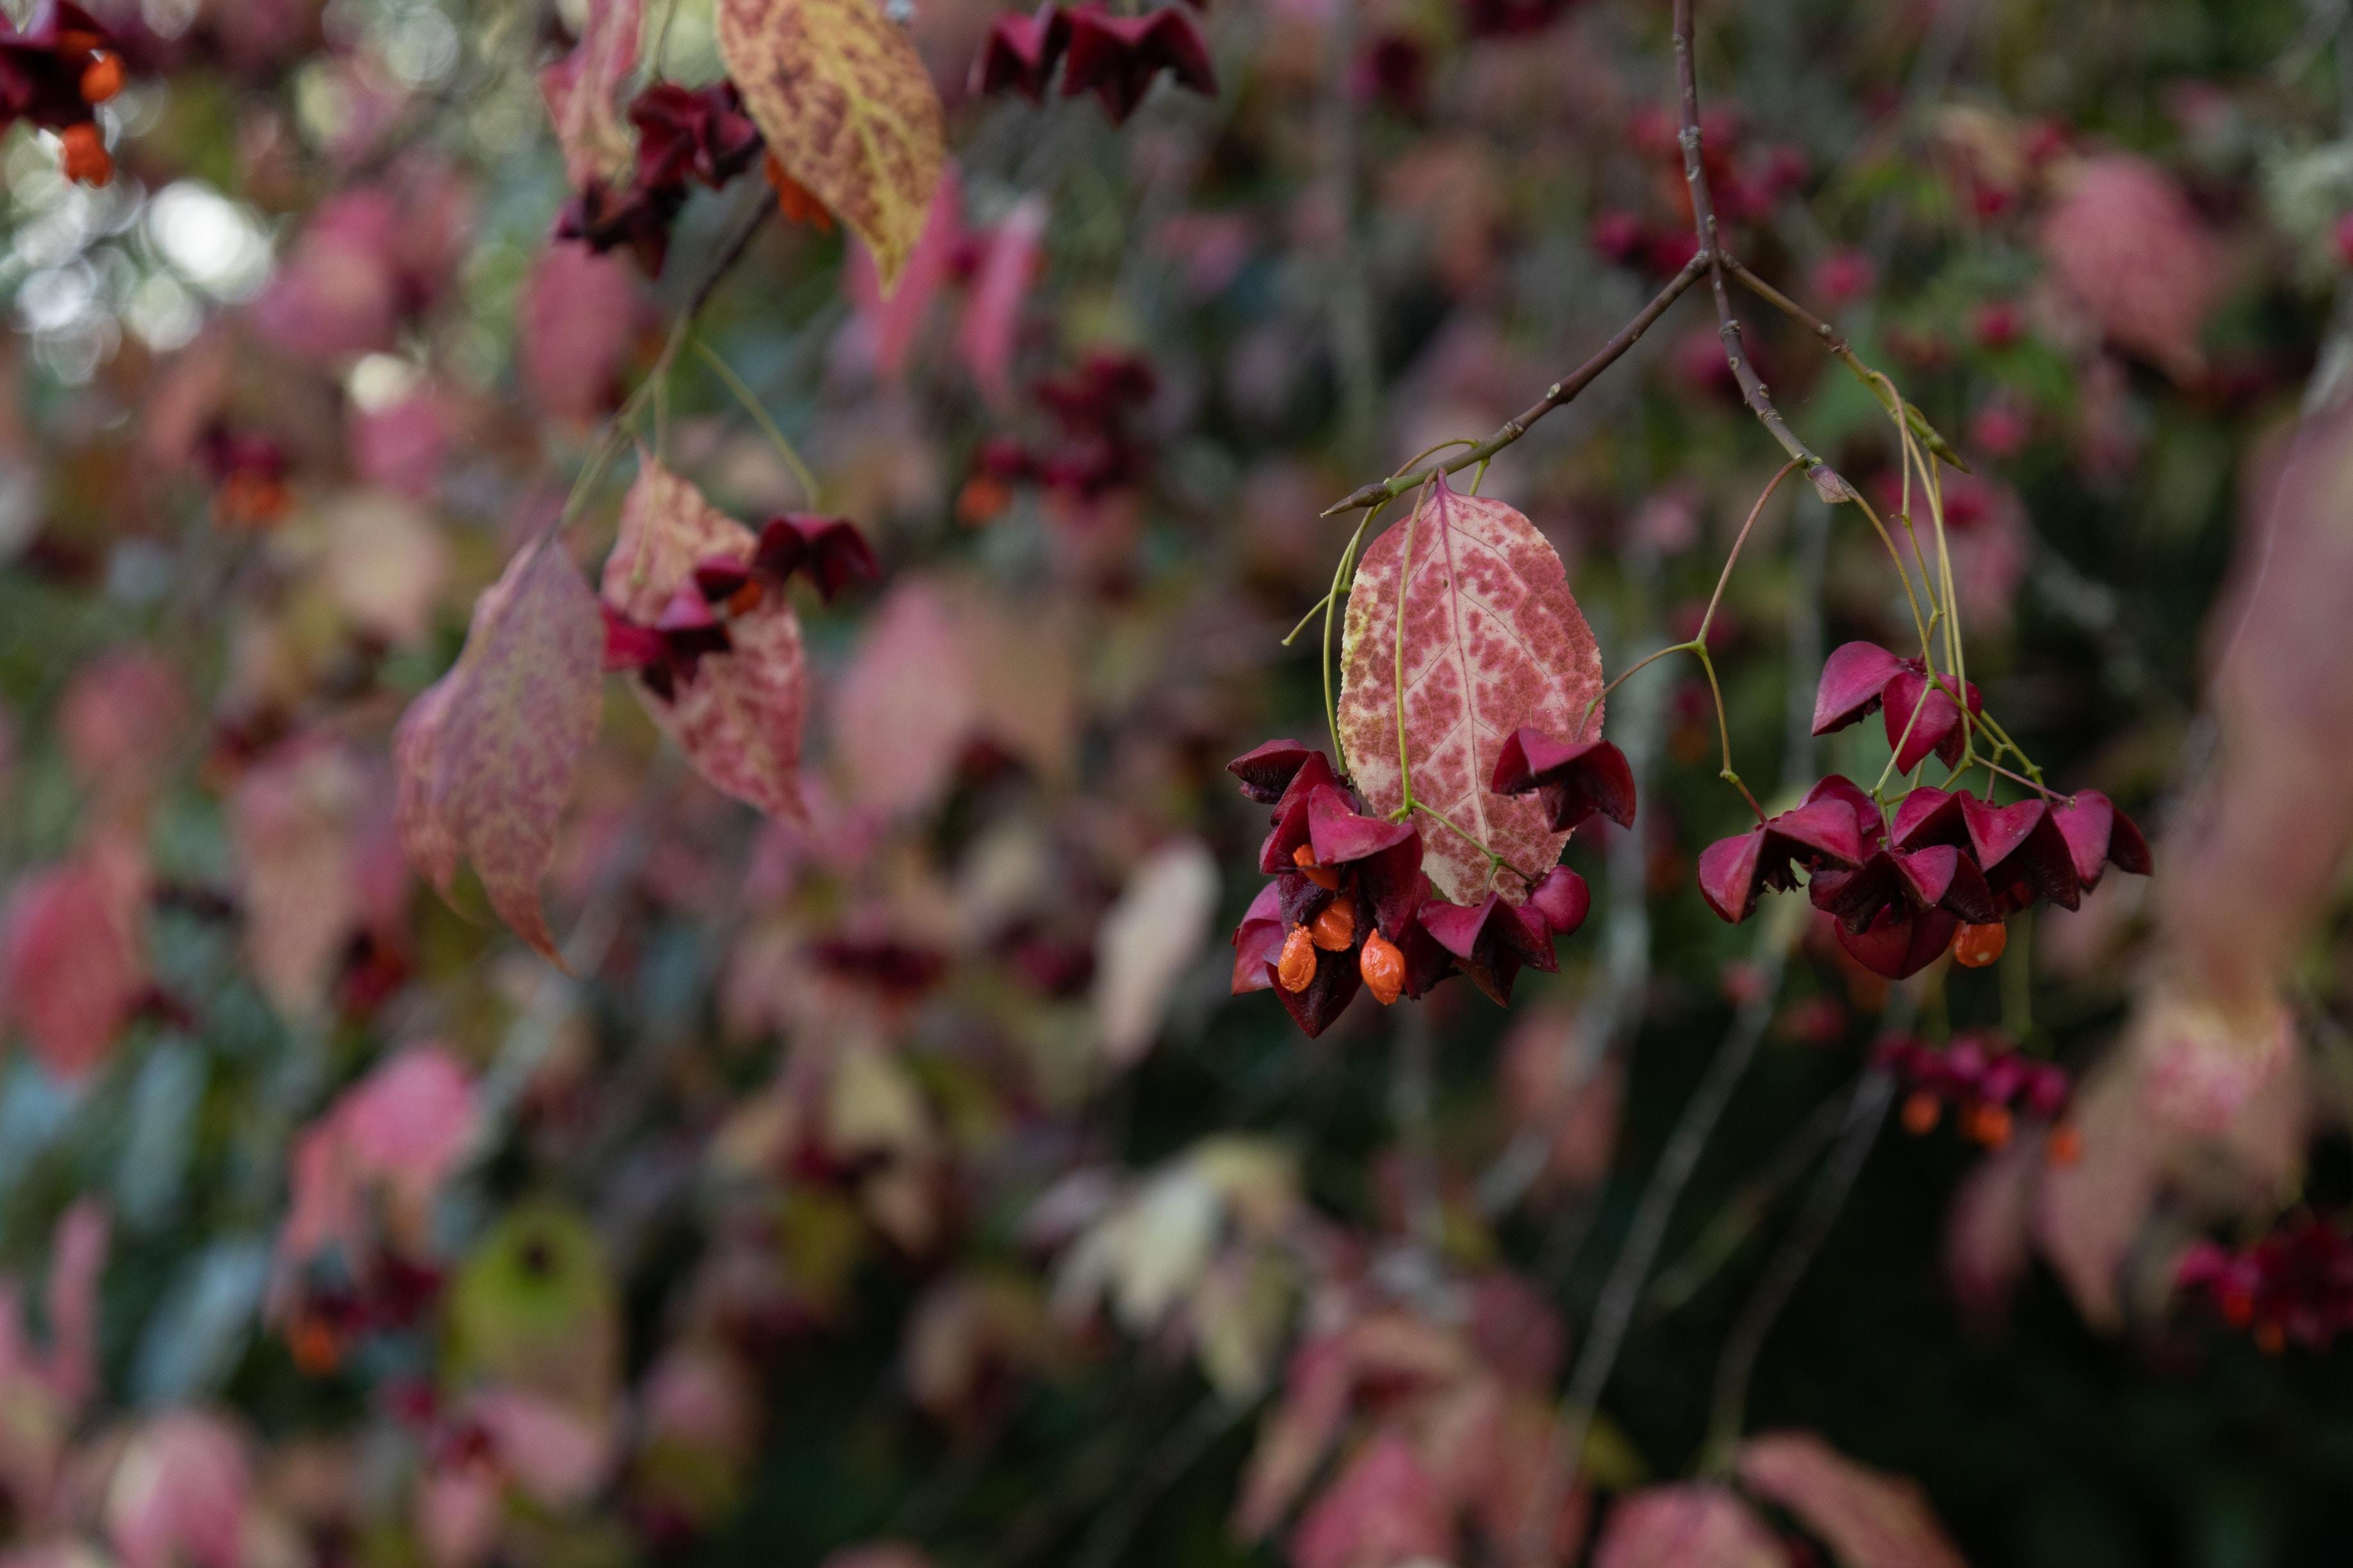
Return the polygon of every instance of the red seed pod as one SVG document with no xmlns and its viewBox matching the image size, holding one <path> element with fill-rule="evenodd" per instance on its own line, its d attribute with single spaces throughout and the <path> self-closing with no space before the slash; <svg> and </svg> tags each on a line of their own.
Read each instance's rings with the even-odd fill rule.
<svg viewBox="0 0 2353 1568">
<path fill-rule="evenodd" d="M 1394 1004 L 1401 994 L 1405 978 L 1405 962 L 1401 950 L 1376 931 L 1367 936 L 1360 954 L 1359 966 L 1365 984 L 1380 1005 L 1387 1006 Z"/>
<path fill-rule="evenodd" d="M 1286 936 L 1277 965 L 1278 979 L 1284 989 L 1295 994 L 1304 992 L 1314 981 L 1318 962 L 1315 946 L 1306 928 L 1294 925 Z"/>
</svg>

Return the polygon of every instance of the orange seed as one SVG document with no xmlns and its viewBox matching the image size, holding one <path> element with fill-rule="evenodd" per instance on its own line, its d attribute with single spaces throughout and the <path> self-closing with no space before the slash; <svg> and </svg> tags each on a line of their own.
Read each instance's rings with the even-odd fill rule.
<svg viewBox="0 0 2353 1568">
<path fill-rule="evenodd" d="M 1981 968 L 1991 965 L 2002 956 L 2006 947 L 2006 926 L 1999 922 L 1985 924 L 1963 924 L 1957 930 L 1952 945 L 1952 952 L 1957 962 L 1964 967 Z"/>
<path fill-rule="evenodd" d="M 1405 975 L 1405 963 L 1402 952 L 1376 930 L 1368 934 L 1360 953 L 1359 965 L 1364 983 L 1383 1006 L 1393 1005 L 1401 994 Z"/>
<path fill-rule="evenodd" d="M 1314 981 L 1318 962 L 1315 946 L 1305 927 L 1293 926 L 1287 934 L 1277 965 L 1278 980 L 1284 989 L 1294 994 L 1304 992 Z"/>
<path fill-rule="evenodd" d="M 1311 928 L 1312 938 L 1316 947 L 1332 952 L 1344 952 L 1354 944 L 1356 931 L 1356 913 L 1352 899 L 1343 896 L 1335 899 L 1317 915 Z"/>
<path fill-rule="evenodd" d="M 1313 849 L 1309 845 L 1302 844 L 1295 848 L 1293 854 L 1293 865 L 1315 885 L 1328 890 L 1336 890 L 1339 885 L 1338 873 L 1316 864 Z"/>
</svg>

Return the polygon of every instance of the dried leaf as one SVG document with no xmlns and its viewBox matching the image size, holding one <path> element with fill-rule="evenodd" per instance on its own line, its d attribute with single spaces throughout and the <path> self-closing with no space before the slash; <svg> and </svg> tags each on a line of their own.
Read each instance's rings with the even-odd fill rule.
<svg viewBox="0 0 2353 1568">
<path fill-rule="evenodd" d="M 1105 1055 L 1118 1066 L 1132 1065 L 1150 1048 L 1175 985 L 1204 948 L 1218 897 L 1219 880 L 1214 857 L 1198 839 L 1185 838 L 1164 847 L 1140 866 L 1102 923 L 1097 939 L 1097 969 L 1093 1003 L 1097 1036 Z"/>
<path fill-rule="evenodd" d="M 720 0 L 716 23 L 721 53 L 772 153 L 790 176 L 822 200 L 868 246 L 885 292 L 894 287 L 925 223 L 945 156 L 939 98 L 912 43 L 872 0 Z"/>
<path fill-rule="evenodd" d="M 553 858 L 556 829 L 582 753 L 595 735 L 601 707 L 603 621 L 594 595 L 556 540 L 542 538 L 519 552 L 498 581 L 479 598 L 465 648 L 450 672 L 412 703 L 396 735 L 395 754 L 400 783 L 399 818 L 403 845 L 413 864 L 448 898 L 461 856 L 474 865 L 492 908 L 533 947 L 554 961 L 558 957 L 539 901 L 538 882 Z"/>
<path fill-rule="evenodd" d="M 713 786 L 773 816 L 797 821 L 806 818 L 797 777 L 808 699 L 806 665 L 798 620 L 783 594 L 770 593 L 756 606 L 726 621 L 732 650 L 702 657 L 666 700 L 638 681 L 631 684 L 647 712 Z M 618 538 L 605 565 L 602 590 L 606 601 L 632 622 L 651 626 L 691 576 L 697 563 L 716 555 L 750 562 L 757 542 L 749 530 L 712 507 L 694 486 L 641 453 L 639 475 L 624 505 Z"/>
<path fill-rule="evenodd" d="M 1610 1510 L 1592 1568 L 1785 1568 L 1788 1559 L 1778 1542 L 1743 1501 L 1722 1486 L 1697 1483 L 1651 1488 L 1628 1497 Z"/>
<path fill-rule="evenodd" d="M 427 636 L 450 570 L 450 550 L 429 511 L 401 496 L 386 491 L 358 490 L 339 496 L 325 503 L 319 578 L 328 595 L 358 628 L 396 647 L 417 644 Z"/>
<path fill-rule="evenodd" d="M 1737 1458 L 1738 1475 L 1745 1485 L 1790 1510 L 1805 1526 L 1829 1544 L 1844 1568 L 1966 1568 L 1964 1561 L 1946 1536 L 1916 1482 L 1870 1469 L 1841 1455 L 1814 1435 L 1794 1431 L 1763 1435 L 1742 1443 Z"/>
<path fill-rule="evenodd" d="M 1423 815 L 1424 868 L 1440 891 L 1458 903 L 1475 904 L 1490 890 L 1490 863 L 1481 845 L 1535 879 L 1555 865 L 1569 835 L 1552 831 L 1540 798 L 1498 796 L 1487 787 L 1503 741 L 1523 725 L 1570 741 L 1603 683 L 1597 644 L 1569 590 L 1558 554 L 1521 512 L 1499 501 L 1458 494 L 1440 477 L 1419 500 L 1412 516 L 1394 524 L 1366 550 L 1349 598 L 1338 726 L 1350 775 L 1376 815 L 1392 812 L 1404 803 L 1395 692 L 1401 665 L 1407 696 L 1403 734 L 1415 799 L 1444 815 L 1461 832 Z M 1516 876 L 1496 876 L 1493 888 L 1509 901 L 1523 902 L 1528 891 Z M 1401 653 L 1397 606 L 1400 575 L 1408 584 Z M 1587 734 L 1599 734 L 1603 713 L 1597 706 Z"/>
<path fill-rule="evenodd" d="M 619 92 L 636 68 L 642 26 L 642 0 L 589 0 L 580 40 L 572 53 L 543 68 L 540 84 L 564 154 L 567 176 L 575 188 L 619 181 L 631 172 L 636 141 L 619 102 Z"/>
</svg>

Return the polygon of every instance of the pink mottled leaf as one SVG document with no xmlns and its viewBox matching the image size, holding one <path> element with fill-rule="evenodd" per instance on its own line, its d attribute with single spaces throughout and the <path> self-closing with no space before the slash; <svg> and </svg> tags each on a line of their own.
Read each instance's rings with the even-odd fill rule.
<svg viewBox="0 0 2353 1568">
<path fill-rule="evenodd" d="M 800 820 L 806 816 L 797 777 L 807 703 L 807 679 L 798 621 L 783 594 L 770 592 L 755 606 L 727 619 L 731 651 L 703 656 L 665 700 L 638 681 L 631 685 L 649 715 L 712 785 L 775 816 Z M 603 596 L 619 614 L 643 626 L 657 622 L 700 562 L 714 556 L 749 562 L 757 542 L 749 530 L 711 506 L 694 486 L 643 455 L 639 476 L 624 505 L 620 531 L 604 571 Z"/>
<path fill-rule="evenodd" d="M 1306 1510 L 1291 1542 L 1291 1559 L 1297 1568 L 1366 1568 L 1451 1560 L 1453 1544 L 1448 1503 L 1427 1468 L 1403 1436 L 1384 1431 L 1353 1457 L 1334 1483 Z"/>
<path fill-rule="evenodd" d="M 596 598 L 556 540 L 543 539 L 524 547 L 477 602 L 468 640 L 456 666 L 410 706 L 396 736 L 400 837 L 412 862 L 448 898 L 461 858 L 472 862 L 493 909 L 532 946 L 553 960 L 558 956 L 539 900 L 538 883 L 553 858 L 556 830 L 582 753 L 594 737 L 601 708 L 604 630 Z"/>
<path fill-rule="evenodd" d="M 103 1061 L 135 1010 L 146 977 L 136 921 L 142 876 L 124 856 L 100 848 L 26 875 L 11 889 L 0 922 L 0 1015 L 26 1040 L 46 1068 L 62 1078 L 79 1078 Z"/>
<path fill-rule="evenodd" d="M 1628 1497 L 1610 1510 L 1592 1568 L 1787 1568 L 1787 1553 L 1749 1507 L 1725 1488 L 1709 1484 L 1685 1484 L 1645 1489 Z"/>
<path fill-rule="evenodd" d="M 636 142 L 619 103 L 619 92 L 637 65 L 642 21 L 643 0 L 589 0 L 581 37 L 574 52 L 543 68 L 540 82 L 564 153 L 567 176 L 575 188 L 616 181 L 629 174 Z"/>
<path fill-rule="evenodd" d="M 2158 365 L 2179 381 L 2192 378 L 2201 371 L 2200 331 L 2225 279 L 2216 244 L 2179 185 L 2160 167 L 2135 155 L 2116 153 L 2089 159 L 2062 175 L 2061 194 L 2044 218 L 2039 243 L 2059 285 L 2083 305 L 2112 342 Z"/>
<path fill-rule="evenodd" d="M 1525 725 L 1571 742 L 1603 682 L 1598 647 L 1567 584 L 1560 557 L 1522 513 L 1502 502 L 1458 494 L 1440 477 L 1419 500 L 1413 514 L 1391 526 L 1364 552 L 1348 604 L 1339 727 L 1350 776 L 1377 816 L 1403 805 L 1396 689 L 1401 663 L 1406 694 L 1404 743 L 1415 799 L 1443 814 L 1461 833 L 1422 816 L 1426 870 L 1440 892 L 1458 903 L 1477 903 L 1490 889 L 1489 848 L 1533 879 L 1555 865 L 1569 835 L 1551 830 L 1547 808 L 1538 795 L 1503 797 L 1487 787 L 1504 739 Z M 1493 890 L 1515 904 L 1528 896 L 1519 876 L 1496 875 Z M 1398 636 L 1399 581 L 1405 583 L 1402 651 Z M 1586 734 L 1599 735 L 1603 714 L 1597 706 Z"/>
<path fill-rule="evenodd" d="M 1035 194 L 1023 197 L 991 233 L 959 327 L 958 346 L 966 367 L 991 405 L 1002 404 L 1011 392 L 1011 368 L 1018 343 L 1022 309 L 1039 265 L 1049 210 L 1045 197 Z"/>
<path fill-rule="evenodd" d="M 1789 1510 L 1808 1529 L 1829 1544 L 1844 1568 L 1965 1568 L 1964 1561 L 1948 1540 L 1916 1482 L 1868 1468 L 1842 1456 L 1812 1434 L 1792 1431 L 1763 1435 L 1742 1443 L 1737 1458 L 1738 1476 L 1746 1487 Z"/>
</svg>

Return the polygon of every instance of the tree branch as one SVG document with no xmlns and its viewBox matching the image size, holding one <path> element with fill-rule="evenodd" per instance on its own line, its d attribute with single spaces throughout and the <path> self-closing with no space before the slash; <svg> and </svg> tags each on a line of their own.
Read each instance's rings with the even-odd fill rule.
<svg viewBox="0 0 2353 1568">
<path fill-rule="evenodd" d="M 1746 405 L 1793 461 L 1802 467 L 1825 501 L 1838 502 L 1851 498 L 1852 489 L 1792 432 L 1777 409 L 1767 387 L 1745 352 L 1742 324 L 1732 305 L 1726 277 L 1728 259 L 1721 252 L 1717 220 L 1704 169 L 1693 43 L 1693 0 L 1673 0 L 1672 42 L 1679 94 L 1680 124 L 1679 138 L 1699 249 L 1694 260 L 1705 265 L 1716 306 L 1721 338 L 1727 361 Z"/>
<path fill-rule="evenodd" d="M 1541 400 L 1504 425 L 1491 437 L 1439 462 L 1363 487 L 1320 514 L 1328 517 L 1370 507 L 1411 490 L 1439 473 L 1450 474 L 1486 459 L 1519 439 L 1535 421 L 1575 397 L 1620 357 L 1707 268 L 1705 254 L 1694 257 L 1656 296 L 1590 358 L 1567 377 L 1550 385 Z"/>
</svg>

